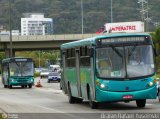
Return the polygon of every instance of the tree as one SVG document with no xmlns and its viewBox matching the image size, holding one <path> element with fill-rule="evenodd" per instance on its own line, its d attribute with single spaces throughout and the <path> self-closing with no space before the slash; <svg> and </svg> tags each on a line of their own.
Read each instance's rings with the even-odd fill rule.
<svg viewBox="0 0 160 119">
<path fill-rule="evenodd" d="M 153 41 L 154 41 L 154 43 L 158 56 L 156 58 L 156 66 L 159 67 L 160 67 L 160 54 L 159 56 L 160 50 L 160 27 L 158 27 L 155 32 L 151 33 Z"/>
<path fill-rule="evenodd" d="M 39 67 L 39 65 L 42 67 L 47 67 L 47 64 L 45 63 L 49 62 L 51 64 L 56 64 L 58 59 L 60 58 L 60 51 L 58 50 L 50 51 L 48 50 L 44 51 L 40 50 L 42 51 L 26 51 L 16 52 L 16 57 L 29 57 L 33 59 L 35 63 L 35 66 L 38 67 Z"/>
</svg>

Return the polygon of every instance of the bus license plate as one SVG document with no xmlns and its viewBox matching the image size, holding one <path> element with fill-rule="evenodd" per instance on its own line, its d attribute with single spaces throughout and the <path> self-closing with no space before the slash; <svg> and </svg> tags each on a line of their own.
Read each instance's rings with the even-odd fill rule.
<svg viewBox="0 0 160 119">
<path fill-rule="evenodd" d="M 133 96 L 131 95 L 127 95 L 123 96 L 123 99 L 133 99 Z"/>
</svg>

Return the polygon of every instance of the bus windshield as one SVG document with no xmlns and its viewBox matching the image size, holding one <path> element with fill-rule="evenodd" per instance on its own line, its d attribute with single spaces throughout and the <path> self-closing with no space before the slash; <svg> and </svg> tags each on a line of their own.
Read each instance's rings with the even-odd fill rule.
<svg viewBox="0 0 160 119">
<path fill-rule="evenodd" d="M 10 63 L 10 75 L 13 76 L 33 76 L 33 62 L 14 62 Z"/>
<path fill-rule="evenodd" d="M 101 48 L 97 48 L 96 53 L 96 65 L 97 73 L 98 77 L 103 78 L 133 78 L 146 76 L 151 75 L 154 73 L 154 63 L 152 47 L 151 45 L 136 45 L 134 46 L 130 46 L 112 47 Z"/>
</svg>

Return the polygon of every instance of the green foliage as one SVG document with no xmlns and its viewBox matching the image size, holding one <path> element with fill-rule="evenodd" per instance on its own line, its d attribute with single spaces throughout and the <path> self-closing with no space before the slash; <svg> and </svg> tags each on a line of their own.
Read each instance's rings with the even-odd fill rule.
<svg viewBox="0 0 160 119">
<path fill-rule="evenodd" d="M 56 50 L 52 51 L 28 51 L 20 52 L 16 52 L 16 56 L 19 57 L 29 57 L 33 59 L 35 63 L 35 67 L 40 67 L 38 66 L 42 67 L 46 67 L 47 68 L 49 64 L 54 64 L 56 63 L 58 58 L 60 58 L 60 51 Z"/>
<path fill-rule="evenodd" d="M 40 77 L 40 73 L 36 72 L 34 74 L 35 79 L 36 77 Z"/>
<path fill-rule="evenodd" d="M 1 73 L 1 62 L 5 57 L 5 53 L 4 52 L 0 52 L 0 75 Z"/>
<path fill-rule="evenodd" d="M 1 62 L 3 58 L 4 60 L 5 56 L 5 53 L 4 52 L 0 52 L 0 60 Z"/>
<path fill-rule="evenodd" d="M 156 58 L 156 65 L 158 69 L 159 72 L 160 64 L 160 27 L 158 27 L 155 32 L 151 33 L 152 37 L 152 38 L 154 42 L 155 47 L 158 54 L 158 56 Z"/>
</svg>

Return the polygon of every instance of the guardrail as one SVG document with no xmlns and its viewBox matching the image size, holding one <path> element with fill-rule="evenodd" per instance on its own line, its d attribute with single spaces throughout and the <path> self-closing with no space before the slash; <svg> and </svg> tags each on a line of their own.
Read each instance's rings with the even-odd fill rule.
<svg viewBox="0 0 160 119">
<path fill-rule="evenodd" d="M 46 41 L 53 40 L 76 40 L 83 39 L 91 37 L 97 36 L 97 34 L 65 34 L 61 35 L 32 35 L 28 36 L 30 35 L 26 36 L 12 36 L 12 41 L 39 41 L 48 40 Z M 4 35 L 5 36 L 0 36 L 0 42 L 9 42 L 10 40 L 10 36 Z"/>
</svg>

